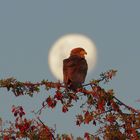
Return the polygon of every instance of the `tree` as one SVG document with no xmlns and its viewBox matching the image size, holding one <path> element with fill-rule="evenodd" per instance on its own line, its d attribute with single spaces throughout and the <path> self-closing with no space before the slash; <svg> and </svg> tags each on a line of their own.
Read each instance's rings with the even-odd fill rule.
<svg viewBox="0 0 140 140">
<path fill-rule="evenodd" d="M 20 82 L 13 78 L 4 79 L 0 80 L 0 88 L 7 88 L 8 91 L 12 91 L 16 97 L 24 95 L 28 95 L 32 97 L 36 92 L 40 92 L 40 88 L 43 86 L 48 91 L 55 88 L 55 94 L 49 96 L 42 102 L 42 106 L 37 112 L 33 112 L 34 114 L 39 116 L 43 110 L 47 107 L 48 108 L 55 108 L 58 103 L 62 103 L 62 113 L 67 113 L 73 105 L 73 103 L 77 101 L 82 97 L 86 98 L 86 101 L 81 104 L 80 108 L 83 113 L 76 115 L 76 123 L 79 127 L 82 124 L 92 124 L 94 129 L 97 126 L 95 133 L 93 128 L 92 134 L 85 132 L 84 139 L 91 140 L 102 140 L 100 139 L 109 140 L 140 140 L 140 112 L 137 110 L 127 105 L 117 98 L 115 96 L 113 89 L 105 90 L 101 85 L 102 81 L 105 84 L 109 82 L 112 78 L 112 77 L 116 75 L 117 70 L 110 70 L 106 72 L 101 74 L 100 73 L 100 78 L 95 80 L 90 81 L 88 84 L 84 84 L 82 88 L 78 88 L 75 92 L 66 89 L 63 83 L 57 82 L 49 82 L 48 80 L 44 80 L 40 82 L 36 83 L 26 82 Z M 15 122 L 11 123 L 9 127 L 3 130 L 1 127 L 1 137 L 5 140 L 14 140 L 18 139 L 27 138 L 33 140 L 51 140 L 56 139 L 61 140 L 69 140 L 76 139 L 71 135 L 65 135 L 67 134 L 60 135 L 55 133 L 55 129 L 49 127 L 38 117 L 35 119 L 27 119 L 26 114 L 22 106 L 12 106 L 12 112 L 15 118 Z M 84 138 L 79 137 L 78 136 L 77 140 L 81 140 Z M 0 124 L 2 127 L 2 119 L 0 119 Z"/>
</svg>

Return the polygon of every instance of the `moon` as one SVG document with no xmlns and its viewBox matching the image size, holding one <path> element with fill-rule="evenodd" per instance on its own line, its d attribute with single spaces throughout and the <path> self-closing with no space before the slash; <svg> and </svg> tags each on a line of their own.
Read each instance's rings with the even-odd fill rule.
<svg viewBox="0 0 140 140">
<path fill-rule="evenodd" d="M 97 50 L 95 46 L 95 44 L 91 39 L 84 35 L 80 34 L 69 34 L 61 37 L 54 43 L 50 49 L 48 57 L 48 62 L 50 70 L 56 79 L 62 81 L 63 79 L 63 59 L 68 58 L 70 54 L 70 51 L 74 48 L 80 47 L 86 50 L 87 54 L 85 57 L 86 61 L 87 59 L 88 67 L 88 73 L 95 68 L 96 63 L 97 59 Z"/>
</svg>

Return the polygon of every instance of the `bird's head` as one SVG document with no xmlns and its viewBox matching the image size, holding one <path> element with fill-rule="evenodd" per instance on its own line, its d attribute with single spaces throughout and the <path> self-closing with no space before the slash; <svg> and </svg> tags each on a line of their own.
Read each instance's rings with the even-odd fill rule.
<svg viewBox="0 0 140 140">
<path fill-rule="evenodd" d="M 85 55 L 87 55 L 87 52 L 82 48 L 75 48 L 71 50 L 70 56 L 76 55 L 77 56 L 82 57 L 80 58 L 85 58 Z"/>
</svg>

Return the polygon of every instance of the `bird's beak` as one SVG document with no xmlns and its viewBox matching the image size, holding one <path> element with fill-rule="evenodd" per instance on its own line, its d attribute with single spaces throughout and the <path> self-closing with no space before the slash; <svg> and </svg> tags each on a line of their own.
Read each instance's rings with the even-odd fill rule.
<svg viewBox="0 0 140 140">
<path fill-rule="evenodd" d="M 80 55 L 83 59 L 85 56 L 83 55 L 87 55 L 87 52 L 86 51 L 82 51 L 81 50 Z"/>
<path fill-rule="evenodd" d="M 87 52 L 85 51 L 81 51 L 81 54 L 86 55 L 87 55 Z"/>
<path fill-rule="evenodd" d="M 84 54 L 87 55 L 87 53 L 88 52 L 84 51 Z"/>
</svg>

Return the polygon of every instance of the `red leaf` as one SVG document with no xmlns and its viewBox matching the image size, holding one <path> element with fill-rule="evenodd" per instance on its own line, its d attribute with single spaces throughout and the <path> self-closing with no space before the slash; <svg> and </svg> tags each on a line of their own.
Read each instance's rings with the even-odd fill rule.
<svg viewBox="0 0 140 140">
<path fill-rule="evenodd" d="M 63 94 L 61 92 L 57 91 L 54 97 L 55 98 L 58 100 L 62 100 L 63 96 Z"/>
<path fill-rule="evenodd" d="M 85 117 L 84 121 L 86 124 L 90 124 L 88 123 L 93 120 L 93 115 L 90 115 L 92 114 L 87 111 L 84 116 Z"/>
<path fill-rule="evenodd" d="M 90 140 L 90 138 L 89 133 L 85 132 L 84 137 L 85 138 L 88 140 Z"/>
<path fill-rule="evenodd" d="M 52 99 L 54 98 L 48 97 L 46 100 L 47 103 L 49 107 L 54 108 L 55 107 L 57 102 L 55 101 L 57 100 Z"/>
<path fill-rule="evenodd" d="M 66 113 L 68 110 L 67 106 L 65 104 L 62 108 L 62 112 Z"/>
<path fill-rule="evenodd" d="M 4 136 L 3 140 L 9 140 L 11 139 L 7 136 Z"/>
</svg>

